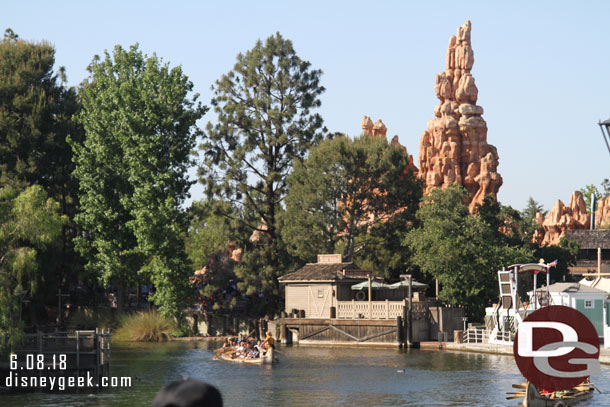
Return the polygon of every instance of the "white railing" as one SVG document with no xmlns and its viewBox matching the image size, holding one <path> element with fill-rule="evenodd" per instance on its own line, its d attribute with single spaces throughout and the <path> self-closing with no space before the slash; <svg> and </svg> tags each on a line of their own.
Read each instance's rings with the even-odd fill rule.
<svg viewBox="0 0 610 407">
<path fill-rule="evenodd" d="M 351 301 L 338 301 L 337 306 L 337 312 L 336 317 L 339 319 L 396 319 L 397 316 L 402 316 L 405 305 L 405 301 L 392 301 L 388 300 L 382 301 L 357 301 L 353 300 Z"/>
<path fill-rule="evenodd" d="M 486 329 L 482 328 L 475 327 L 471 327 L 464 331 L 463 332 L 463 343 L 487 343 L 489 339 L 490 335 L 490 331 Z"/>
</svg>

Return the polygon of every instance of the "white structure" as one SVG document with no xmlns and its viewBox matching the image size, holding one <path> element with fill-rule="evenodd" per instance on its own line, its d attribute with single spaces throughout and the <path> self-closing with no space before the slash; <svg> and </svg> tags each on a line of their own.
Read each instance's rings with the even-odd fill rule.
<svg viewBox="0 0 610 407">
<path fill-rule="evenodd" d="M 610 312 L 609 293 L 603 290 L 578 283 L 555 283 L 550 286 L 549 290 L 551 297 L 551 305 L 563 305 L 575 309 L 585 315 L 593 324 L 598 334 L 598 337 L 603 338 L 605 348 L 610 346 L 610 337 L 609 322 Z"/>
</svg>

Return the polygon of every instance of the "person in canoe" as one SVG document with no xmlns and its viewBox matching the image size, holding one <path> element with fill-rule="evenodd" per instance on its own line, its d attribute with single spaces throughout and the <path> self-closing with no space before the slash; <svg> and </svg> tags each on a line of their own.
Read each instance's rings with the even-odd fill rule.
<svg viewBox="0 0 610 407">
<path fill-rule="evenodd" d="M 267 331 L 266 334 L 265 341 L 264 339 L 263 346 L 265 348 L 271 348 L 275 349 L 275 340 L 271 334 L 271 332 Z"/>
</svg>

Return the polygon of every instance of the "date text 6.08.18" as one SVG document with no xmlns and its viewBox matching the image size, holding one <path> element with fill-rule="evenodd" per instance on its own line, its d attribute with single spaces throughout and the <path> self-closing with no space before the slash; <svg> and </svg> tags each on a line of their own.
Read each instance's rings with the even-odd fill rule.
<svg viewBox="0 0 610 407">
<path fill-rule="evenodd" d="M 46 370 L 66 370 L 66 354 L 49 354 L 45 356 L 44 354 L 11 354 L 10 359 L 10 370 L 25 370 L 30 371 L 35 370 L 39 371 Z"/>
</svg>

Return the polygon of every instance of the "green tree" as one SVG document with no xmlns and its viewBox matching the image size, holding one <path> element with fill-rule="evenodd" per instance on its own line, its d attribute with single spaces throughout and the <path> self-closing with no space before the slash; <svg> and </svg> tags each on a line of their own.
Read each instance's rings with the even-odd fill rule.
<svg viewBox="0 0 610 407">
<path fill-rule="evenodd" d="M 534 198 L 530 196 L 528 200 L 527 205 L 521 213 L 524 220 L 535 221 L 537 213 L 541 213 L 541 214 L 545 215 L 546 213 L 543 206 L 537 202 Z"/>
<path fill-rule="evenodd" d="M 317 253 L 334 253 L 341 245 L 344 261 L 351 261 L 356 254 L 381 271 L 396 270 L 404 272 L 404 259 L 400 254 L 408 251 L 401 244 L 402 236 L 413 222 L 422 192 L 421 184 L 409 168 L 408 154 L 401 147 L 387 144 L 386 139 L 364 135 L 353 140 L 345 136 L 339 136 L 325 141 L 313 149 L 305 161 L 296 163 L 294 170 L 288 179 L 290 190 L 285 199 L 286 205 L 282 235 L 291 253 L 304 261 L 314 261 Z M 379 256 L 382 251 L 387 256 Z"/>
<path fill-rule="evenodd" d="M 270 308 L 274 308 L 278 299 L 279 291 L 276 279 L 286 268 L 284 262 L 286 258 L 278 227 L 278 216 L 287 187 L 286 180 L 295 160 L 303 159 L 311 147 L 323 138 L 322 118 L 311 110 L 320 106 L 319 97 L 325 89 L 320 84 L 321 71 L 311 69 L 310 63 L 298 57 L 291 43 L 278 33 L 263 42 L 259 40 L 253 48 L 244 54 L 240 53 L 232 70 L 215 82 L 212 104 L 218 117 L 216 123 L 208 123 L 204 143 L 199 147 L 206 155 L 199 172 L 201 182 L 207 186 L 208 196 L 222 199 L 256 214 L 252 223 L 247 216 L 249 229 L 264 234 L 256 246 L 248 249 L 259 251 L 256 255 L 246 253 L 238 271 L 244 282 L 240 285 L 251 294 L 258 292 L 268 297 Z"/>
<path fill-rule="evenodd" d="M 542 227 L 537 223 L 536 218 L 537 214 L 540 213 L 545 217 L 546 212 L 541 204 L 534 200 L 534 198 L 530 196 L 526 206 L 523 211 L 520 212 L 521 219 L 519 228 L 521 233 L 526 240 L 532 241 L 538 231 L 538 236 L 543 236 L 544 232 Z"/>
<path fill-rule="evenodd" d="M 76 163 L 75 174 L 80 182 L 81 211 L 76 218 L 87 234 L 78 240 L 79 247 L 88 260 L 87 267 L 99 275 L 104 282 L 111 282 L 119 287 L 119 305 L 122 305 L 126 288 L 131 284 L 150 280 L 157 288 L 153 298 L 165 315 L 176 314 L 186 298 L 185 293 L 188 282 L 188 263 L 184 248 L 187 220 L 181 206 L 187 196 L 191 183 L 188 179 L 187 170 L 194 163 L 190 155 L 199 133 L 194 124 L 207 110 L 196 101 L 198 95 L 188 98 L 193 86 L 179 66 L 171 68 L 154 54 L 151 58 L 141 53 L 136 45 L 127 50 L 117 45 L 112 55 L 106 52 L 103 60 L 94 60 L 89 67 L 91 74 L 80 93 L 83 107 L 78 117 L 85 130 L 85 141 L 81 144 L 73 143 Z"/>
<path fill-rule="evenodd" d="M 454 186 L 445 189 L 435 189 L 424 199 L 424 203 L 417 213 L 417 218 L 421 223 L 421 227 L 411 230 L 405 238 L 405 244 L 413 251 L 413 261 L 423 272 L 438 279 L 442 286 L 438 299 L 450 304 L 464 306 L 471 317 L 477 319 L 482 318 L 484 308 L 497 298 L 498 294 L 496 271 L 507 265 L 531 261 L 533 252 L 528 248 L 520 245 L 513 246 L 509 244 L 498 228 L 503 224 L 500 206 L 488 199 L 480 208 L 475 215 L 471 215 L 464 203 L 467 193 L 462 187 Z"/>
<path fill-rule="evenodd" d="M 579 245 L 577 242 L 566 240 L 568 239 L 562 237 L 558 245 L 549 245 L 541 246 L 537 244 L 532 245 L 535 251 L 534 256 L 535 259 L 543 259 L 545 263 L 549 263 L 555 260 L 558 260 L 557 266 L 551 269 L 551 284 L 555 282 L 572 281 L 572 276 L 568 267 L 576 265 L 576 259 L 579 249 Z"/>
<path fill-rule="evenodd" d="M 595 185 L 591 184 L 589 184 L 579 190 L 583 193 L 583 195 L 587 210 L 587 213 L 591 213 L 591 198 L 592 196 L 596 199 L 594 200 L 596 201 L 603 196 L 602 194 Z"/>
<path fill-rule="evenodd" d="M 225 249 L 228 242 L 237 240 L 236 230 L 229 217 L 222 215 L 227 214 L 234 215 L 235 210 L 227 203 L 214 203 L 208 200 L 194 201 L 188 211 L 190 221 L 186 243 L 186 247 L 189 258 L 193 266 L 199 268 L 207 264 L 211 256 Z M 215 208 L 215 206 L 222 206 L 222 208 Z"/>
<path fill-rule="evenodd" d="M 239 215 L 234 207 L 226 202 L 212 202 L 208 200 L 194 201 L 188 211 L 190 219 L 188 234 L 186 241 L 186 247 L 188 256 L 195 268 L 208 267 L 203 281 L 204 285 L 201 294 L 210 297 L 215 295 L 217 291 L 226 289 L 230 281 L 236 279 L 234 271 L 235 262 L 229 254 L 229 246 L 234 245 L 233 249 L 239 249 L 235 242 L 239 240 L 239 222 L 235 221 Z M 243 242 L 238 246 L 243 247 Z"/>
<path fill-rule="evenodd" d="M 39 273 L 45 281 L 46 290 L 40 290 L 33 302 L 39 306 L 55 298 L 56 287 L 68 280 L 75 280 L 82 269 L 79 256 L 74 252 L 73 238 L 79 233 L 73 220 L 78 202 L 76 197 L 78 188 L 73 173 L 72 151 L 65 138 L 69 135 L 79 143 L 82 139 L 82 129 L 71 118 L 80 109 L 75 89 L 65 87 L 65 71 L 60 67 L 58 73 L 53 72 L 55 50 L 48 42 L 31 42 L 22 40 L 8 28 L 0 45 L 0 183 L 22 189 L 29 185 L 41 185 L 50 196 L 61 205 L 61 212 L 69 217 L 69 221 L 65 224 L 59 237 L 39 252 L 37 257 L 40 262 Z"/>
<path fill-rule="evenodd" d="M 63 225 L 68 219 L 60 214 L 59 204 L 50 198 L 40 186 L 32 186 L 19 193 L 17 189 L 9 186 L 5 186 L 0 189 L 0 350 L 13 347 L 23 339 L 24 325 L 21 319 L 21 308 L 22 300 L 31 299 L 42 278 L 38 275 L 39 265 L 38 253 L 59 236 Z"/>
<path fill-rule="evenodd" d="M 601 186 L 603 190 L 602 195 L 603 197 L 607 197 L 610 196 L 610 180 L 606 178 L 602 181 Z"/>
</svg>

